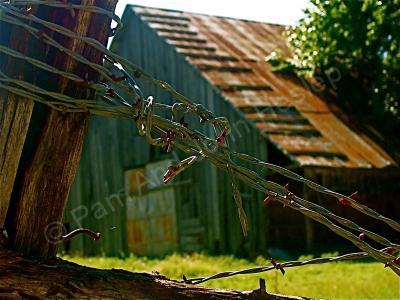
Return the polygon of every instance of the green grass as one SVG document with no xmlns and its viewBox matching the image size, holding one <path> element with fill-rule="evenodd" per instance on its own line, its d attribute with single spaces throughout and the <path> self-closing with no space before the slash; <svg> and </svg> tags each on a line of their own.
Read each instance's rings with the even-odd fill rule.
<svg viewBox="0 0 400 300">
<path fill-rule="evenodd" d="M 250 290 L 258 288 L 259 278 L 265 278 L 268 292 L 321 298 L 338 299 L 400 299 L 400 279 L 388 268 L 383 268 L 383 264 L 372 262 L 339 262 L 319 265 L 312 265 L 286 269 L 286 276 L 275 270 L 265 273 L 238 276 L 206 282 L 204 286 L 227 289 Z M 82 265 L 105 269 L 115 268 L 138 272 L 144 271 L 148 272 L 156 271 L 169 278 L 181 280 L 183 273 L 187 278 L 210 275 L 221 271 L 234 270 L 269 264 L 267 260 L 259 258 L 254 261 L 236 258 L 232 256 L 209 256 L 201 254 L 184 255 L 180 254 L 173 254 L 162 259 L 139 257 L 132 257 L 124 259 L 100 257 L 88 258 L 63 256 L 62 258 Z"/>
</svg>

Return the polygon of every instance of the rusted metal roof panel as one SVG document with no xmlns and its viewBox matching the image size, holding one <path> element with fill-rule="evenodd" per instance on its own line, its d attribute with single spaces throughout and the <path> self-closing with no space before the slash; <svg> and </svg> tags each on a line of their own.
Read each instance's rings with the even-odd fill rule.
<svg viewBox="0 0 400 300">
<path fill-rule="evenodd" d="M 288 155 L 300 165 L 361 168 L 384 167 L 396 164 L 393 159 L 376 144 L 364 135 L 357 132 L 338 118 L 330 108 L 326 100 L 311 92 L 307 83 L 299 83 L 273 73 L 270 66 L 264 58 L 274 50 L 281 49 L 284 56 L 291 56 L 282 33 L 285 27 L 256 22 L 144 7 L 134 7 L 134 12 L 180 53 L 184 56 L 189 63 L 197 67 L 205 78 L 221 92 L 223 96 L 237 108 L 243 111 L 247 118 L 255 123 L 282 152 Z"/>
<path fill-rule="evenodd" d="M 310 113 L 304 113 L 304 114 L 312 124 L 317 125 L 320 132 L 331 140 L 349 159 L 355 166 L 374 167 L 385 167 L 394 163 L 392 159 L 385 153 L 376 151 L 376 145 L 371 145 L 372 142 L 364 139 L 353 131 L 336 117 L 333 113 L 320 114 Z"/>
<path fill-rule="evenodd" d="M 279 134 L 272 134 L 268 137 L 274 142 L 282 146 L 287 152 L 291 154 L 304 155 L 308 153 L 311 154 L 322 153 L 333 156 L 338 155 L 342 153 L 332 142 L 321 136 L 312 137 L 296 136 L 290 136 L 290 139 L 287 135 Z"/>
</svg>

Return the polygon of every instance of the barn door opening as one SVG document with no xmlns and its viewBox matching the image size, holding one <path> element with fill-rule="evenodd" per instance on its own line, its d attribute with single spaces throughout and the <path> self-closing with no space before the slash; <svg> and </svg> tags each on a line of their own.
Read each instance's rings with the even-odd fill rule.
<svg viewBox="0 0 400 300">
<path fill-rule="evenodd" d="M 158 256 L 167 254 L 175 251 L 188 252 L 203 251 L 206 246 L 206 230 L 200 214 L 204 209 L 202 188 L 195 180 L 202 171 L 196 165 L 175 179 L 166 186 L 163 182 L 163 175 L 168 166 L 175 164 L 171 158 L 158 161 L 149 163 L 144 166 L 126 171 L 125 176 L 125 188 L 127 196 L 126 204 L 127 224 L 127 242 L 129 251 L 139 255 L 151 255 Z"/>
<path fill-rule="evenodd" d="M 140 255 L 159 256 L 178 250 L 178 231 L 177 222 L 175 189 L 173 185 L 165 186 L 159 173 L 165 171 L 167 166 L 171 164 L 170 159 L 158 162 L 149 164 L 144 167 L 125 171 L 125 186 L 127 193 L 126 209 L 127 219 L 127 236 L 128 248 L 130 252 Z"/>
</svg>

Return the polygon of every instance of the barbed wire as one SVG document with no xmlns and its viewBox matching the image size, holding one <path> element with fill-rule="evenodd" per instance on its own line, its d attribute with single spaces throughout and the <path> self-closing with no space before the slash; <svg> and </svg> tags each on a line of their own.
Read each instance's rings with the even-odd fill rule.
<svg viewBox="0 0 400 300">
<path fill-rule="evenodd" d="M 273 259 L 270 260 L 271 264 L 272 265 L 259 267 L 249 268 L 237 271 L 233 271 L 221 272 L 207 277 L 187 278 L 183 274 L 183 282 L 193 284 L 198 284 L 206 282 L 212 280 L 230 277 L 239 275 L 250 274 L 254 274 L 267 272 L 273 270 L 280 270 L 283 275 L 285 274 L 285 269 L 294 267 L 310 265 L 315 264 L 320 264 L 336 262 L 340 261 L 362 259 L 369 257 L 368 253 L 364 252 L 358 252 L 356 253 L 351 253 L 337 256 L 329 257 L 325 257 L 315 258 L 303 261 L 290 261 L 282 263 L 279 263 Z M 385 248 L 381 250 L 383 252 L 393 250 L 390 248 Z"/>
<path fill-rule="evenodd" d="M 56 110 L 67 113 L 72 112 L 88 112 L 95 115 L 134 120 L 140 136 L 145 136 L 149 144 L 169 150 L 172 146 L 186 153 L 188 157 L 177 164 L 169 167 L 163 179 L 167 183 L 197 161 L 206 160 L 228 173 L 231 179 L 234 199 L 237 206 L 240 221 L 244 235 L 248 232 L 247 218 L 243 206 L 237 180 L 267 195 L 266 202 L 277 201 L 328 227 L 334 232 L 350 241 L 363 251 L 361 256 L 368 255 L 390 267 L 400 277 L 400 262 L 393 253 L 374 248 L 360 237 L 345 228 L 348 228 L 368 237 L 380 244 L 395 250 L 400 250 L 400 245 L 393 243 L 384 237 L 366 229 L 347 219 L 336 215 L 327 209 L 291 193 L 287 188 L 263 178 L 260 174 L 262 169 L 267 169 L 302 183 L 315 191 L 335 197 L 339 202 L 387 224 L 395 230 L 400 232 L 400 224 L 359 203 L 351 197 L 335 192 L 282 167 L 265 162 L 246 154 L 238 153 L 230 150 L 227 140 L 230 131 L 230 125 L 226 118 L 214 116 L 212 112 L 197 104 L 178 92 L 167 83 L 154 78 L 149 74 L 129 61 L 110 51 L 98 41 L 90 37 L 79 35 L 64 27 L 35 16 L 30 8 L 35 5 L 44 5 L 71 10 L 71 15 L 75 16 L 75 10 L 83 10 L 108 16 L 120 24 L 119 19 L 114 14 L 95 6 L 77 5 L 56 1 L 33 0 L 29 1 L 10 1 L 0 0 L 0 21 L 23 28 L 33 36 L 49 46 L 55 48 L 97 72 L 102 77 L 102 82 L 91 82 L 72 73 L 59 70 L 43 61 L 28 56 L 4 45 L 0 45 L 0 53 L 21 60 L 44 71 L 58 75 L 96 92 L 96 99 L 76 99 L 54 91 L 49 91 L 26 80 L 12 78 L 0 70 L 0 88 L 28 99 L 45 104 Z M 35 26 L 35 24 L 67 37 L 81 41 L 101 52 L 108 67 L 92 63 L 80 54 L 62 46 L 51 36 Z M 151 97 L 145 98 L 135 80 L 137 79 L 149 81 L 156 86 L 167 91 L 178 101 L 173 105 L 158 103 Z M 210 137 L 188 126 L 184 121 L 179 122 L 173 118 L 177 113 L 192 114 L 199 117 L 201 123 L 213 126 L 215 137 Z M 258 173 L 246 168 L 235 162 L 248 163 L 257 167 Z M 159 111 L 171 112 L 172 119 L 163 118 L 155 113 Z M 331 260 L 349 259 L 358 253 L 345 255 Z M 330 262 L 330 259 L 314 259 L 312 263 Z M 288 262 L 287 267 L 307 264 L 303 263 Z M 224 274 L 243 274 L 243 270 Z"/>
</svg>

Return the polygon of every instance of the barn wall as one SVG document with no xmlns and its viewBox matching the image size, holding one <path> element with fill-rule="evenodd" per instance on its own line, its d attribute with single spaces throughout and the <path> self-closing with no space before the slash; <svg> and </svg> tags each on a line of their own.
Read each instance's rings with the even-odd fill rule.
<svg viewBox="0 0 400 300">
<path fill-rule="evenodd" d="M 306 168 L 305 173 L 306 177 L 327 187 L 342 194 L 349 195 L 356 191 L 359 192 L 355 200 L 398 222 L 400 221 L 400 204 L 399 200 L 400 186 L 400 171 L 393 169 L 344 169 L 314 168 Z M 333 212 L 339 215 L 352 220 L 364 228 L 380 234 L 390 239 L 399 244 L 400 240 L 397 232 L 387 225 L 363 214 L 347 206 L 339 205 L 335 198 L 318 193 L 306 187 L 304 191 L 305 198 L 313 202 L 324 206 Z M 328 247 L 332 249 L 340 245 L 344 248 L 354 248 L 352 244 L 316 222 L 312 221 L 312 247 L 315 249 Z"/>
<path fill-rule="evenodd" d="M 400 192 L 400 171 L 392 169 L 363 169 L 307 167 L 294 169 L 292 171 L 337 192 L 348 195 L 358 190 L 357 201 L 396 221 L 400 222 L 400 204 L 398 196 Z M 275 249 L 282 249 L 294 255 L 307 252 L 318 253 L 337 251 L 357 251 L 352 243 L 334 233 L 326 227 L 296 211 L 272 201 L 268 206 L 268 220 L 270 224 L 267 229 L 267 240 L 268 248 Z M 267 178 L 282 185 L 289 184 L 289 190 L 307 200 L 322 206 L 336 214 L 354 221 L 363 227 L 386 237 L 395 242 L 399 242 L 398 233 L 387 225 L 346 206 L 339 205 L 335 198 L 330 196 L 319 193 L 295 181 L 275 173 L 270 173 Z"/>
<path fill-rule="evenodd" d="M 267 243 L 269 249 L 278 249 L 283 250 L 295 256 L 303 252 L 307 249 L 306 232 L 306 219 L 304 215 L 288 207 L 284 206 L 280 203 L 276 201 L 271 201 L 265 209 L 269 223 L 267 230 Z M 277 173 L 272 172 L 266 176 L 268 180 L 275 182 L 283 186 L 288 185 L 288 189 L 293 193 L 301 196 L 303 193 L 303 185 L 297 182 Z M 304 170 L 300 168 L 292 169 L 292 171 L 300 175 L 303 175 Z M 272 161 L 270 162 L 280 165 L 285 165 L 280 162 Z"/>
<path fill-rule="evenodd" d="M 66 248 L 78 253 L 88 255 L 100 254 L 109 255 L 123 255 L 126 249 L 125 232 L 125 201 L 123 196 L 124 180 L 121 146 L 119 142 L 119 122 L 124 122 L 92 116 L 87 133 L 79 169 L 69 196 L 69 200 L 65 215 L 65 222 L 71 230 L 81 226 L 100 232 L 102 236 L 99 241 L 93 241 L 87 237 L 80 236 L 73 240 Z M 125 126 L 130 127 L 131 124 L 126 122 Z"/>
<path fill-rule="evenodd" d="M 66 214 L 66 220 L 72 229 L 79 225 L 74 221 L 73 214 L 80 205 L 88 207 L 88 217 L 82 219 L 82 225 L 103 233 L 103 239 L 95 243 L 82 236 L 71 243 L 70 248 L 76 251 L 84 250 L 84 254 L 98 254 L 117 255 L 126 251 L 125 228 L 125 206 L 118 203 L 117 208 L 106 214 L 99 213 L 101 205 L 106 206 L 111 194 L 115 195 L 124 188 L 124 171 L 168 157 L 181 159 L 185 156 L 175 151 L 170 154 L 163 153 L 160 149 L 148 146 L 145 138 L 138 136 L 133 122 L 112 120 L 94 117 L 90 122 L 78 175 L 70 195 L 70 200 Z M 248 215 L 250 226 L 249 238 L 243 239 L 228 175 L 205 162 L 200 162 L 177 177 L 174 181 L 191 183 L 177 188 L 177 215 L 180 250 L 207 250 L 213 252 L 224 252 L 255 255 L 265 250 L 265 219 L 262 203 L 263 196 L 241 185 L 245 209 Z M 233 126 L 233 137 L 229 142 L 233 149 L 254 155 L 264 160 L 268 159 L 266 140 L 251 123 L 245 120 L 241 112 L 237 111 L 220 93 L 201 76 L 200 72 L 188 63 L 183 56 L 179 54 L 136 16 L 130 11 L 125 17 L 124 30 L 114 42 L 113 49 L 157 77 L 170 83 L 180 92 L 211 110 L 218 116 L 226 116 Z M 152 95 L 159 102 L 172 103 L 171 96 L 146 82 L 138 81 L 145 95 Z M 187 120 L 191 126 L 212 137 L 212 127 L 197 125 L 198 120 L 192 118 Z M 125 197 L 112 197 L 118 202 Z"/>
</svg>

